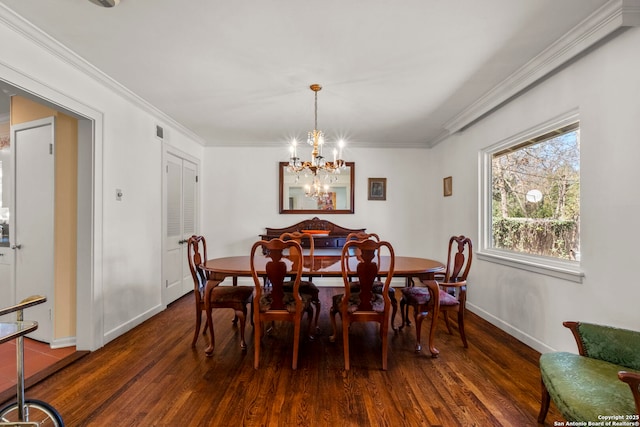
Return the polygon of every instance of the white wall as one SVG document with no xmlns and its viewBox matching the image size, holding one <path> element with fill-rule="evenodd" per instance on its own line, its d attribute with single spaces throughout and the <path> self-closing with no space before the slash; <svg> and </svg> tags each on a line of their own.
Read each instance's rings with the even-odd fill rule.
<svg viewBox="0 0 640 427">
<path fill-rule="evenodd" d="M 581 265 L 585 275 L 583 283 L 575 283 L 479 260 L 474 261 L 469 288 L 469 308 L 542 352 L 554 349 L 576 351 L 572 335 L 561 325 L 564 320 L 590 321 L 634 329 L 640 327 L 638 304 L 640 297 L 636 267 L 639 234 L 637 220 L 640 215 L 639 190 L 640 172 L 637 163 L 640 158 L 640 57 L 637 53 L 640 42 L 640 28 L 632 28 L 567 67 L 458 135 L 453 136 L 433 149 L 431 155 L 441 161 L 432 164 L 436 175 L 453 174 L 454 196 L 436 207 L 434 222 L 447 225 L 435 233 L 441 241 L 453 231 L 468 232 L 478 240 L 478 151 L 499 141 L 575 108 L 579 108 L 581 131 Z M 456 159 L 454 170 L 445 159 Z"/>
<path fill-rule="evenodd" d="M 430 249 L 429 229 L 427 207 L 434 194 L 431 189 L 424 185 L 430 151 L 422 149 L 377 149 L 351 148 L 345 149 L 345 161 L 355 161 L 354 214 L 278 214 L 278 162 L 287 160 L 288 151 L 285 145 L 281 150 L 273 147 L 261 148 L 230 148 L 210 147 L 205 149 L 202 178 L 203 198 L 203 233 L 208 239 L 208 254 L 210 258 L 221 256 L 248 255 L 252 244 L 264 233 L 266 227 L 284 227 L 317 216 L 348 228 L 365 228 L 370 232 L 375 232 L 392 243 L 396 252 L 403 255 L 420 256 L 436 255 Z M 368 178 L 387 178 L 387 201 L 367 201 Z M 441 193 L 441 186 L 441 182 L 433 184 Z"/>
<path fill-rule="evenodd" d="M 161 301 L 162 220 L 161 171 L 162 144 L 155 138 L 155 124 L 164 125 L 172 143 L 182 150 L 198 158 L 202 158 L 202 147 L 185 133 L 163 122 L 163 116 L 104 85 L 33 41 L 16 32 L 6 22 L 0 22 L 0 38 L 2 45 L 2 56 L 0 60 L 0 78 L 24 91 L 34 93 L 66 109 L 94 120 L 96 128 L 94 162 L 95 178 L 92 186 L 95 197 L 93 211 L 83 213 L 92 217 L 94 236 L 92 248 L 94 252 L 93 283 L 78 283 L 78 326 L 79 348 L 95 349 L 164 308 Z M 115 188 L 123 189 L 123 201 L 116 201 Z"/>
</svg>

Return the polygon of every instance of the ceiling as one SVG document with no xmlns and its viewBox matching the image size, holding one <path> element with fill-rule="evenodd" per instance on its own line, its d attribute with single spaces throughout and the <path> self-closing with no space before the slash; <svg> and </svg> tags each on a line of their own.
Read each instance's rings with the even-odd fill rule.
<svg viewBox="0 0 640 427">
<path fill-rule="evenodd" d="M 407 0 L 393 2 L 386 0 L 263 0 L 259 1 L 237 0 L 122 0 L 117 7 L 103 8 L 85 0 L 0 0 L 3 4 L 196 135 L 208 146 L 252 146 L 285 144 L 292 138 L 305 139 L 314 122 L 312 82 L 324 86 L 318 97 L 318 126 L 331 139 L 341 137 L 354 146 L 385 147 L 431 147 L 443 138 L 445 124 L 604 4 L 607 0 Z"/>
</svg>

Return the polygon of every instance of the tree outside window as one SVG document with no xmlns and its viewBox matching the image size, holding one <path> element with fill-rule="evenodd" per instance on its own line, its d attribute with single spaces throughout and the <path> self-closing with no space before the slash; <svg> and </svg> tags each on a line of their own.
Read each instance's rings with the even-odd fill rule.
<svg viewBox="0 0 640 427">
<path fill-rule="evenodd" d="M 580 136 L 579 123 L 575 122 L 537 136 L 502 147 L 491 155 L 491 246 L 495 248 L 527 254 L 579 261 L 580 247 Z"/>
</svg>

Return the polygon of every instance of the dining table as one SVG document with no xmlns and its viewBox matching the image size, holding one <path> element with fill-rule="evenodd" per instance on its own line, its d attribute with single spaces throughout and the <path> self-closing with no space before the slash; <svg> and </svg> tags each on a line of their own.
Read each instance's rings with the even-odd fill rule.
<svg viewBox="0 0 640 427">
<path fill-rule="evenodd" d="M 423 286 L 428 287 L 432 302 L 432 318 L 430 328 L 429 347 L 432 357 L 436 357 L 439 353 L 434 343 L 436 324 L 439 313 L 439 291 L 437 283 L 433 281 L 435 273 L 444 271 L 444 266 L 441 262 L 426 258 L 403 256 L 395 256 L 393 277 L 406 277 L 408 283 L 413 283 L 414 278 L 419 280 Z M 213 337 L 213 325 L 210 295 L 212 290 L 228 278 L 232 278 L 232 284 L 237 285 L 237 277 L 251 277 L 250 256 L 231 256 L 207 260 L 201 267 L 208 272 L 208 278 L 204 292 L 204 296 L 207 325 L 211 337 Z M 316 255 L 312 258 L 308 257 L 304 258 L 303 271 L 303 277 L 342 277 L 341 260 L 339 255 Z M 390 256 L 379 256 L 379 275 L 384 277 L 388 274 L 390 263 Z M 263 276 L 269 257 L 257 256 L 255 260 L 255 266 L 258 276 Z M 214 343 L 212 341 L 205 351 L 208 355 L 213 352 Z M 355 271 L 357 261 L 355 257 L 350 260 L 353 264 L 351 271 Z M 286 259 L 285 262 L 292 262 Z"/>
</svg>

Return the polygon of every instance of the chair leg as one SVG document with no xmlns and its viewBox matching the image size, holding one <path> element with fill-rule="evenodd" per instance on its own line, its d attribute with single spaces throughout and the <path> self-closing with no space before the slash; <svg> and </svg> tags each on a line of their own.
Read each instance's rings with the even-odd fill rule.
<svg viewBox="0 0 640 427">
<path fill-rule="evenodd" d="M 431 358 L 436 358 L 439 356 L 439 352 L 435 346 L 435 338 L 437 327 L 437 316 L 438 318 L 436 307 L 432 307 L 433 312 L 431 318 L 430 330 L 429 341 L 429 347 L 431 354 Z M 427 314 L 425 310 L 425 318 Z"/>
<path fill-rule="evenodd" d="M 465 332 L 464 327 L 464 308 L 460 306 L 458 314 L 458 327 L 459 331 L 463 344 L 463 348 L 468 348 L 468 346 Z"/>
<path fill-rule="evenodd" d="M 241 341 L 240 346 L 243 351 L 247 349 L 247 345 L 245 341 L 245 337 L 246 315 L 246 306 L 244 306 L 243 309 L 235 310 L 236 316 L 239 320 L 240 328 L 240 333 Z"/>
<path fill-rule="evenodd" d="M 200 330 L 202 321 L 202 311 L 198 306 L 196 309 L 196 320 L 195 331 L 191 346 L 195 348 L 196 342 L 197 342 Z M 206 327 L 204 331 L 205 333 L 206 331 Z"/>
<path fill-rule="evenodd" d="M 297 369 L 298 356 L 299 350 L 300 333 L 301 327 L 301 321 L 302 315 L 296 317 L 294 324 L 293 352 L 292 365 L 292 369 L 295 370 Z M 309 317 L 309 321 L 311 324 L 311 317 Z"/>
<path fill-rule="evenodd" d="M 346 318 L 346 316 L 342 316 L 343 345 L 343 349 L 345 365 L 345 370 L 350 370 L 349 342 L 349 322 Z"/>
<path fill-rule="evenodd" d="M 259 319 L 255 319 L 254 322 L 254 369 L 259 369 L 260 352 L 260 348 L 262 329 L 262 325 Z"/>
<path fill-rule="evenodd" d="M 334 310 L 333 306 L 330 310 L 330 316 L 332 327 L 333 332 L 329 339 L 330 342 L 335 342 L 337 335 L 337 330 L 336 317 L 339 313 L 338 311 Z"/>
<path fill-rule="evenodd" d="M 397 311 L 398 307 L 398 303 L 396 297 L 395 299 L 395 295 L 391 300 L 392 309 L 391 320 L 391 327 L 394 332 L 398 329 L 395 327 L 395 318 Z"/>
<path fill-rule="evenodd" d="M 254 310 L 253 297 L 252 297 L 249 303 L 250 305 L 250 321 L 253 328 L 254 326 Z"/>
<path fill-rule="evenodd" d="M 314 321 L 316 333 L 320 333 L 320 329 L 318 325 L 319 320 L 319 316 L 321 309 L 321 303 L 318 296 L 316 296 L 316 299 L 312 301 L 315 307 L 315 316 Z"/>
<path fill-rule="evenodd" d="M 382 344 L 382 369 L 386 371 L 387 370 L 388 350 L 388 326 L 389 322 L 385 321 L 381 326 Z"/>
<path fill-rule="evenodd" d="M 306 310 L 308 321 L 307 335 L 310 341 L 311 340 L 315 340 L 315 336 L 313 332 L 313 327 L 314 311 L 310 304 L 307 310 Z"/>
<path fill-rule="evenodd" d="M 408 314 L 409 312 L 409 305 L 406 301 L 404 297 L 402 297 L 400 301 L 400 306 L 401 318 L 402 322 L 400 328 L 398 329 L 402 329 L 405 326 L 410 326 L 411 324 Z"/>
<path fill-rule="evenodd" d="M 550 396 L 548 391 L 543 381 L 541 381 L 541 389 L 542 393 L 541 398 L 541 406 L 537 421 L 540 424 L 544 424 L 544 421 L 548 412 L 549 407 L 550 403 Z"/>
<path fill-rule="evenodd" d="M 448 312 L 443 310 L 443 317 L 449 334 L 452 335 L 453 335 L 452 329 L 451 328 L 449 319 L 448 314 Z"/>
<path fill-rule="evenodd" d="M 214 350 L 215 350 L 215 332 L 213 323 L 213 319 L 211 317 L 211 320 L 207 319 L 207 325 L 204 327 L 210 329 L 210 346 L 205 349 L 205 354 L 206 356 L 210 356 L 212 355 Z"/>
<path fill-rule="evenodd" d="M 414 317 L 416 332 L 416 337 L 415 352 L 420 353 L 422 349 L 421 342 L 421 336 L 422 322 L 425 316 L 414 305 Z"/>
</svg>

